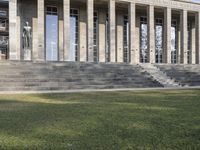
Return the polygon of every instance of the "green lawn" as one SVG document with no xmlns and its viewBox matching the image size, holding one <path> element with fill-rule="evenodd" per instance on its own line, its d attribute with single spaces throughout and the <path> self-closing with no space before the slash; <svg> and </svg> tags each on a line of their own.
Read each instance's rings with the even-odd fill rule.
<svg viewBox="0 0 200 150">
<path fill-rule="evenodd" d="M 200 150 L 200 90 L 179 90 L 175 91 L 169 90 L 168 91 L 128 92 L 104 92 L 64 94 L 42 94 L 20 95 L 0 95 L 0 150 L 89 150 Z"/>
</svg>

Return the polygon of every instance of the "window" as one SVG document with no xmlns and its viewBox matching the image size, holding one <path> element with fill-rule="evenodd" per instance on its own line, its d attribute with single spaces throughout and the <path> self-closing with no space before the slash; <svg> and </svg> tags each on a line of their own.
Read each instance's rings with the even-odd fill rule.
<svg viewBox="0 0 200 150">
<path fill-rule="evenodd" d="M 47 6 L 46 14 L 51 15 L 57 15 L 58 14 L 57 7 L 51 6 Z"/>
<path fill-rule="evenodd" d="M 129 25 L 128 16 L 124 16 L 124 26 L 123 31 L 124 29 L 123 34 L 123 42 L 124 52 L 123 59 L 124 57 L 124 62 L 128 63 L 129 61 L 130 63 L 130 59 L 129 44 Z"/>
<path fill-rule="evenodd" d="M 0 36 L 0 43 L 1 47 L 3 45 L 8 45 L 8 36 Z"/>
<path fill-rule="evenodd" d="M 78 24 L 79 18 L 79 13 L 77 9 L 70 9 L 70 45 L 69 60 L 72 61 L 78 61 L 78 57 L 79 43 L 79 22 Z"/>
<path fill-rule="evenodd" d="M 191 54 L 192 56 L 191 49 L 192 51 L 191 46 L 191 40 L 192 36 L 191 33 L 192 35 L 191 28 L 191 24 L 188 20 L 188 30 L 187 28 L 188 32 L 188 44 L 187 57 L 187 63 L 190 64 L 191 62 Z"/>
<path fill-rule="evenodd" d="M 49 61 L 57 61 L 58 59 L 58 21 L 57 8 L 53 6 L 48 6 L 46 9 L 46 60 Z"/>
<path fill-rule="evenodd" d="M 8 27 L 8 20 L 6 19 L 0 19 L 0 29 L 1 31 L 5 31 Z"/>
<path fill-rule="evenodd" d="M 156 63 L 162 63 L 163 61 L 162 57 L 163 59 L 163 19 L 159 18 L 156 19 L 156 24 L 155 29 L 156 27 L 155 32 L 155 40 L 156 54 L 155 53 L 156 59 Z"/>
<path fill-rule="evenodd" d="M 0 10 L 0 16 L 2 17 L 6 17 L 7 15 L 7 11 L 3 10 Z"/>
<path fill-rule="evenodd" d="M 147 18 L 145 17 L 141 17 L 140 20 L 140 62 L 143 63 L 147 63 L 148 61 L 148 31 L 147 22 Z"/>
<path fill-rule="evenodd" d="M 1 59 L 7 59 L 8 57 L 8 45 L 9 37 L 7 36 L 0 36 L 0 49 Z"/>
<path fill-rule="evenodd" d="M 99 33 L 98 26 L 98 13 L 96 12 L 94 12 L 94 39 L 93 37 L 94 41 L 94 62 L 98 62 L 99 60 L 98 44 L 98 31 Z"/>
<path fill-rule="evenodd" d="M 106 62 L 110 62 L 110 55 L 109 42 L 109 37 L 110 39 L 109 32 L 110 32 L 109 29 L 109 16 L 107 13 L 106 20 L 106 52 L 105 50 L 106 57 Z"/>
<path fill-rule="evenodd" d="M 177 21 L 176 20 L 172 20 L 171 33 L 171 63 L 173 64 L 177 63 Z"/>
</svg>

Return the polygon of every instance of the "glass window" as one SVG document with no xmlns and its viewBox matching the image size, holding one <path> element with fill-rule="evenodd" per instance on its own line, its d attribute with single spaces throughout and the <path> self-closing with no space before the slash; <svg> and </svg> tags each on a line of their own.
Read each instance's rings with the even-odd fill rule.
<svg viewBox="0 0 200 150">
<path fill-rule="evenodd" d="M 0 10 L 0 16 L 5 17 L 7 16 L 7 11 L 3 10 Z"/>
<path fill-rule="evenodd" d="M 0 36 L 0 49 L 1 59 L 7 59 L 8 57 L 8 45 L 9 37 L 7 36 Z"/>
<path fill-rule="evenodd" d="M 130 63 L 130 58 L 129 43 L 129 23 L 128 16 L 124 16 L 124 26 L 123 30 L 124 28 L 123 37 L 123 42 L 124 52 L 123 59 L 124 57 L 124 62 L 128 63 L 129 61 Z"/>
<path fill-rule="evenodd" d="M 57 61 L 58 59 L 58 21 L 57 8 L 55 7 L 47 7 L 46 22 L 46 60 L 49 61 Z"/>
<path fill-rule="evenodd" d="M 51 15 L 58 15 L 57 8 L 58 7 L 51 6 L 47 6 L 47 9 L 46 14 Z"/>
<path fill-rule="evenodd" d="M 6 29 L 7 27 L 8 29 L 8 19 L 0 19 L 0 30 L 1 30 L 5 31 Z"/>
<path fill-rule="evenodd" d="M 171 33 L 171 63 L 173 64 L 177 63 L 177 21 L 176 20 L 172 20 Z"/>
<path fill-rule="evenodd" d="M 141 17 L 140 20 L 140 62 L 143 63 L 147 63 L 148 61 L 148 31 L 147 22 L 147 18 L 145 17 Z"/>
<path fill-rule="evenodd" d="M 191 24 L 189 20 L 188 22 L 188 44 L 187 57 L 187 63 L 190 64 L 191 62 L 191 54 L 192 56 L 191 49 L 191 40 L 192 36 L 191 33 L 192 35 L 191 28 Z"/>
<path fill-rule="evenodd" d="M 79 33 L 78 35 L 79 30 L 78 17 L 79 17 L 78 14 L 78 10 L 76 9 L 70 9 L 70 45 L 69 60 L 72 61 L 78 61 L 78 51 L 79 47 L 78 49 L 79 45 Z"/>
<path fill-rule="evenodd" d="M 98 27 L 98 13 L 96 12 L 94 12 L 94 39 L 93 37 L 94 41 L 94 62 L 98 62 L 99 61 L 99 57 L 98 44 L 98 34 L 99 30 Z"/>
<path fill-rule="evenodd" d="M 162 57 L 163 59 L 163 19 L 157 18 L 156 21 L 156 25 L 155 29 L 156 27 L 155 34 L 155 40 L 156 54 L 155 53 L 156 57 L 156 63 L 162 63 L 163 61 Z"/>
<path fill-rule="evenodd" d="M 105 54 L 106 52 L 106 62 L 110 62 L 110 55 L 109 42 L 109 18 L 107 13 L 106 20 L 106 49 Z"/>
<path fill-rule="evenodd" d="M 1 47 L 3 45 L 8 45 L 8 36 L 0 36 L 0 43 Z"/>
</svg>

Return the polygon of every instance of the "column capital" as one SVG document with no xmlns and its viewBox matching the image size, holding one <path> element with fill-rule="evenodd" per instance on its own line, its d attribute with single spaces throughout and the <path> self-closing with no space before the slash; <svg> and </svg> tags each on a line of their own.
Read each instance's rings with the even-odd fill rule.
<svg viewBox="0 0 200 150">
<path fill-rule="evenodd" d="M 131 1 L 130 0 L 129 5 L 136 5 L 136 2 L 135 1 Z"/>
<path fill-rule="evenodd" d="M 167 7 L 164 9 L 172 10 L 172 8 L 171 7 Z"/>
</svg>

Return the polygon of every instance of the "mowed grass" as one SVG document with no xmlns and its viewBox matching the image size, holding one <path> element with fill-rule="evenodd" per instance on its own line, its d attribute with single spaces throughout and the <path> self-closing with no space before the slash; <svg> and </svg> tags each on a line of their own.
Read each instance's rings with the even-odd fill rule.
<svg viewBox="0 0 200 150">
<path fill-rule="evenodd" d="M 200 150 L 200 90 L 162 90 L 164 91 L 132 92 L 98 92 L 84 93 L 62 94 L 42 94 L 20 95 L 0 95 L 0 150 L 89 150 Z"/>
</svg>

